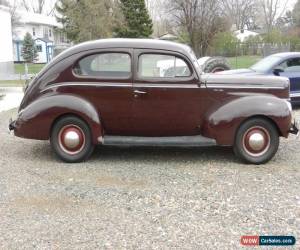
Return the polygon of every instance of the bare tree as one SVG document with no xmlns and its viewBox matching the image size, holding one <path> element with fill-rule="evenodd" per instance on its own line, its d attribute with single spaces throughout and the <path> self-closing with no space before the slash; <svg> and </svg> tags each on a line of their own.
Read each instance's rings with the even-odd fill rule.
<svg viewBox="0 0 300 250">
<path fill-rule="evenodd" d="M 246 28 L 251 29 L 253 25 L 252 25 L 255 19 L 255 15 L 257 10 L 257 6 L 255 0 L 222 0 L 222 5 L 224 13 L 228 18 L 228 19 L 232 21 L 230 22 L 235 25 L 237 30 L 243 30 L 246 26 Z"/>
<path fill-rule="evenodd" d="M 56 0 L 47 0 L 49 1 L 43 0 L 21 0 L 22 5 L 28 13 L 29 12 L 34 12 L 34 13 L 50 15 L 54 13 L 53 12 Z M 50 10 L 47 9 L 50 8 Z"/>
<path fill-rule="evenodd" d="M 220 4 L 219 0 L 170 0 L 168 3 L 170 16 L 177 26 L 183 29 L 187 33 L 189 42 L 195 51 L 198 56 L 206 55 L 205 54 L 210 44 L 216 33 L 220 31 L 223 27 L 221 20 L 221 13 Z"/>
<path fill-rule="evenodd" d="M 286 11 L 286 7 L 288 2 L 288 0 L 259 0 L 260 5 L 262 10 L 264 24 L 266 29 L 267 33 L 271 32 L 276 23 L 277 18 L 281 17 L 284 13 Z"/>
</svg>

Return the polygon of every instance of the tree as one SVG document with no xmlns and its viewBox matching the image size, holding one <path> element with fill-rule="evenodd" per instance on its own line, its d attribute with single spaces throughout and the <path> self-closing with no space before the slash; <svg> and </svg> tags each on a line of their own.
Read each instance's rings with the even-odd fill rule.
<svg viewBox="0 0 300 250">
<path fill-rule="evenodd" d="M 115 37 L 141 38 L 146 38 L 152 35 L 153 31 L 152 29 L 153 25 L 147 9 L 144 0 L 120 0 L 120 6 L 121 14 L 123 15 L 124 23 L 118 24 L 115 30 Z"/>
<path fill-rule="evenodd" d="M 295 5 L 292 11 L 292 16 L 293 24 L 298 27 L 300 27 L 300 0 L 298 0 Z"/>
<path fill-rule="evenodd" d="M 57 20 L 63 24 L 63 30 L 67 35 L 68 39 L 76 43 L 96 39 L 111 37 L 113 32 L 113 28 L 117 18 L 118 11 L 113 0 L 59 0 L 55 6 L 57 14 L 56 16 Z"/>
<path fill-rule="evenodd" d="M 56 0 L 20 0 L 22 6 L 27 12 L 31 12 L 41 14 L 51 15 L 53 11 L 53 10 Z"/>
<path fill-rule="evenodd" d="M 259 3 L 262 10 L 264 26 L 265 26 L 267 33 L 270 33 L 273 29 L 276 23 L 277 18 L 281 17 L 286 9 L 286 6 L 288 2 L 288 0 L 259 0 Z"/>
<path fill-rule="evenodd" d="M 225 14 L 231 21 L 231 23 L 235 25 L 237 30 L 242 30 L 246 28 L 248 29 L 252 29 L 255 24 L 254 22 L 257 9 L 255 0 L 223 0 L 222 3 L 223 10 Z"/>
<path fill-rule="evenodd" d="M 37 50 L 33 39 L 32 38 L 31 34 L 27 32 L 24 37 L 22 51 L 22 56 L 25 62 L 31 63 L 35 61 L 36 60 L 38 55 L 37 54 Z"/>
<path fill-rule="evenodd" d="M 167 3 L 167 8 L 171 19 L 175 23 L 174 26 L 177 26 L 180 33 L 185 33 L 184 37 L 187 37 L 189 41 L 188 42 L 194 50 L 197 56 L 202 56 L 206 54 L 207 50 L 213 39 L 216 34 L 221 31 L 225 30 L 226 21 L 224 19 L 221 14 L 221 8 L 219 0 L 209 0 L 211 1 L 203 0 L 169 0 Z"/>
</svg>

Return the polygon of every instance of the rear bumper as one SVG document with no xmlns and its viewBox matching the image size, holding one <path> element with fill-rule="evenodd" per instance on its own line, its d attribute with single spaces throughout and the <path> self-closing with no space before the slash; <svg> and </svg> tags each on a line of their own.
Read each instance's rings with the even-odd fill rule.
<svg viewBox="0 0 300 250">
<path fill-rule="evenodd" d="M 16 122 L 15 120 L 13 121 L 11 117 L 9 121 L 9 126 L 8 127 L 9 131 L 15 130 L 15 126 Z"/>
</svg>

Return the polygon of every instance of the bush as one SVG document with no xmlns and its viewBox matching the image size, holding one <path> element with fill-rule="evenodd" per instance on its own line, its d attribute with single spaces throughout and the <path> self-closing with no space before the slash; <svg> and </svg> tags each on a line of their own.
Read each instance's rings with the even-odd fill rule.
<svg viewBox="0 0 300 250">
<path fill-rule="evenodd" d="M 215 52 L 213 54 L 217 55 L 230 57 L 231 56 L 236 56 L 236 47 L 239 42 L 239 40 L 230 32 L 219 32 L 215 37 L 212 43 L 212 47 L 211 50 Z"/>
</svg>

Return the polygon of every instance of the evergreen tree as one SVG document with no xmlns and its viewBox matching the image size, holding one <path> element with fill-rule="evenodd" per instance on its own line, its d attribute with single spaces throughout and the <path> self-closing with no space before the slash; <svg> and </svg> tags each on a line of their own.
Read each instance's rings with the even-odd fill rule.
<svg viewBox="0 0 300 250">
<path fill-rule="evenodd" d="M 115 0 L 58 0 L 56 3 L 56 10 L 57 14 L 56 16 L 57 20 L 63 24 L 63 28 L 62 31 L 66 33 L 68 39 L 76 43 L 91 40 L 103 38 L 112 37 L 113 30 L 114 24 L 117 14 L 117 10 L 115 7 Z"/>
<path fill-rule="evenodd" d="M 22 56 L 25 62 L 34 62 L 37 58 L 37 50 L 33 39 L 30 33 L 27 32 L 24 37 L 22 51 Z"/>
<path fill-rule="evenodd" d="M 146 38 L 150 36 L 153 32 L 152 27 L 153 26 L 152 21 L 148 13 L 144 0 L 120 0 L 120 9 L 124 19 L 124 22 L 119 24 L 115 29 L 115 37 L 134 38 Z"/>
</svg>

